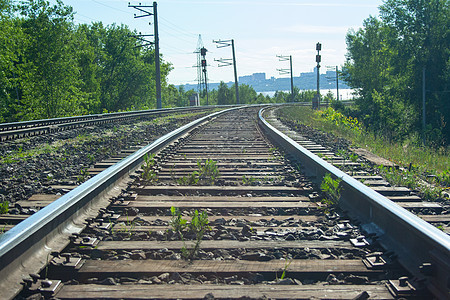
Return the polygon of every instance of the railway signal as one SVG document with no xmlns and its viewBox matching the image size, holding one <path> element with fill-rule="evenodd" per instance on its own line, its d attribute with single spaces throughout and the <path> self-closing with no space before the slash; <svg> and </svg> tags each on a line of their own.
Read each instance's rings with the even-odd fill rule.
<svg viewBox="0 0 450 300">
<path fill-rule="evenodd" d="M 201 58 L 201 65 L 202 71 L 204 75 L 204 80 L 206 96 L 206 104 L 208 107 L 209 98 L 208 94 L 207 75 L 207 70 L 206 53 L 208 50 L 204 47 L 203 46 L 200 50 Z"/>
<path fill-rule="evenodd" d="M 322 45 L 319 41 L 316 45 L 317 55 L 316 54 L 317 72 L 317 90 L 316 97 L 313 101 L 313 109 L 317 109 L 320 108 L 320 67 L 321 57 L 320 53 Z"/>
</svg>

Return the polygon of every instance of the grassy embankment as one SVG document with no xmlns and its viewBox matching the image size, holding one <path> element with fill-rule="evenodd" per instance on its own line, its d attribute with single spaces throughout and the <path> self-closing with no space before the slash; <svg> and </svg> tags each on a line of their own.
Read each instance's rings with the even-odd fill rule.
<svg viewBox="0 0 450 300">
<path fill-rule="evenodd" d="M 416 145 L 410 141 L 401 142 L 395 142 L 389 141 L 381 137 L 377 137 L 363 128 L 356 119 L 348 118 L 341 114 L 331 109 L 314 112 L 308 107 L 284 107 L 279 110 L 280 117 L 290 121 L 301 123 L 322 131 L 328 132 L 351 141 L 354 147 L 359 147 L 364 148 L 371 152 L 407 168 L 411 165 L 411 172 L 423 179 L 436 183 L 445 188 L 450 186 L 450 151 L 449 147 L 437 149 Z"/>
</svg>

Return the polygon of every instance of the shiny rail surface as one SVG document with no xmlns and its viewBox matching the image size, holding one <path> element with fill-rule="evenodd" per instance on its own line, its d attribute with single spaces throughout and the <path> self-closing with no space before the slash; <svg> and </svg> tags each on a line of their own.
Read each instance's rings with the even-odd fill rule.
<svg viewBox="0 0 450 300">
<path fill-rule="evenodd" d="M 387 249 L 394 251 L 402 265 L 417 278 L 425 280 L 430 290 L 441 299 L 446 299 L 450 294 L 450 237 L 446 234 L 393 202 L 304 148 L 271 125 L 264 118 L 262 109 L 259 114 L 259 122 L 264 131 L 287 152 L 299 159 L 309 174 L 316 177 L 319 181 L 327 172 L 335 178 L 340 178 L 344 186 L 340 204 L 351 216 L 359 220 L 366 231 L 375 235 L 382 245 Z"/>
</svg>

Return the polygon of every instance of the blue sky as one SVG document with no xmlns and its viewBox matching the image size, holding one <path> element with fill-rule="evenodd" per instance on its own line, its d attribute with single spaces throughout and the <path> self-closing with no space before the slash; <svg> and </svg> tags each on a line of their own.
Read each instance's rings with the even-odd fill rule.
<svg viewBox="0 0 450 300">
<path fill-rule="evenodd" d="M 302 72 L 311 72 L 315 65 L 315 43 L 322 42 L 322 71 L 326 71 L 326 66 L 335 66 L 344 64 L 346 51 L 345 36 L 349 28 L 358 29 L 369 15 L 378 16 L 378 6 L 382 4 L 383 0 L 246 0 L 201 0 L 193 1 L 171 0 L 159 0 L 158 5 L 160 51 L 165 60 L 172 63 L 174 69 L 169 76 L 169 84 L 196 83 L 197 71 L 195 67 L 197 59 L 195 52 L 200 34 L 204 45 L 207 49 L 208 77 L 210 82 L 229 81 L 234 80 L 232 67 L 218 67 L 213 58 L 231 58 L 231 47 L 217 49 L 212 40 L 223 40 L 234 39 L 235 43 L 238 76 L 248 75 L 263 71 L 267 76 L 282 77 L 288 75 L 279 75 L 276 68 L 288 68 L 288 62 L 280 62 L 275 55 L 293 55 L 293 72 L 296 77 Z M 151 17 L 134 19 L 135 10 L 128 7 L 128 2 L 135 4 L 152 5 L 153 1 L 95 0 L 62 0 L 65 4 L 74 7 L 76 23 L 89 23 L 100 20 L 105 24 L 122 23 L 144 34 L 153 34 L 153 25 L 149 25 Z"/>
</svg>

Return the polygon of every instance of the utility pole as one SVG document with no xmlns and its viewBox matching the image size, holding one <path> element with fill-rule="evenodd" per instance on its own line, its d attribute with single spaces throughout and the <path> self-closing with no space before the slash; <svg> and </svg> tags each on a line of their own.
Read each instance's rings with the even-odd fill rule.
<svg viewBox="0 0 450 300">
<path fill-rule="evenodd" d="M 316 54 L 317 72 L 317 95 L 316 93 L 318 109 L 320 109 L 320 70 L 321 54 L 320 56 L 321 46 L 322 46 L 319 42 L 316 44 L 317 56 Z"/>
<path fill-rule="evenodd" d="M 425 139 L 426 121 L 426 68 L 424 65 L 422 72 L 422 110 L 423 108 L 422 117 L 423 136 L 423 142 L 425 145 Z"/>
<path fill-rule="evenodd" d="M 232 48 L 232 54 L 233 58 L 231 59 L 221 59 L 223 58 L 213 60 L 216 61 L 220 64 L 218 66 L 220 67 L 232 65 L 234 66 L 235 87 L 236 93 L 236 104 L 240 105 L 239 94 L 238 79 L 237 75 L 237 71 L 235 53 L 234 41 L 232 38 L 231 40 L 227 40 L 221 41 L 222 40 L 214 41 L 212 42 L 217 44 L 216 46 L 217 48 L 221 48 L 231 46 Z M 232 59 L 232 63 L 230 62 Z"/>
<path fill-rule="evenodd" d="M 338 66 L 336 66 L 336 85 L 337 93 L 336 97 L 337 101 L 341 100 L 339 98 L 339 81 L 338 70 Z"/>
<path fill-rule="evenodd" d="M 332 67 L 334 66 L 327 66 L 327 72 L 330 71 L 335 71 L 335 77 L 326 77 L 329 83 L 334 82 L 336 82 L 336 98 L 338 102 L 339 100 L 339 83 L 338 70 L 338 66 Z M 328 106 L 328 99 L 326 105 Z"/>
<path fill-rule="evenodd" d="M 140 35 L 136 37 L 139 39 L 148 42 L 149 44 L 155 46 L 155 58 L 156 80 L 155 78 L 156 86 L 156 91 L 157 109 L 162 109 L 161 92 L 161 77 L 160 66 L 159 43 L 158 25 L 157 12 L 157 3 L 156 1 L 151 5 L 132 5 L 128 2 L 128 7 L 131 7 L 141 12 L 143 14 L 139 15 L 134 14 L 134 18 L 139 18 L 151 16 L 153 15 L 154 19 L 154 42 L 150 42 L 142 38 L 148 36 L 152 35 Z M 153 12 L 149 11 L 149 7 L 153 9 Z"/>
<path fill-rule="evenodd" d="M 277 55 L 277 56 L 279 59 L 279 61 L 290 61 L 290 69 L 276 69 L 278 70 L 280 75 L 285 75 L 290 74 L 291 82 L 291 102 L 293 102 L 295 101 L 294 96 L 294 90 L 293 77 L 292 60 L 292 56 L 287 56 Z"/>
</svg>

